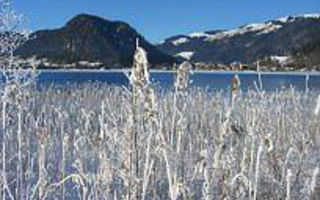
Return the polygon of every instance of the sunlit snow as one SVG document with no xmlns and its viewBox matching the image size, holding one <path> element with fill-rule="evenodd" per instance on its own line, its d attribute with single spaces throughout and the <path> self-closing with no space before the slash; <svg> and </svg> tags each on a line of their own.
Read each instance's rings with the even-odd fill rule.
<svg viewBox="0 0 320 200">
<path fill-rule="evenodd" d="M 284 26 L 280 24 L 268 21 L 270 22 L 260 23 L 254 23 L 246 25 L 236 29 L 211 34 L 203 32 L 197 32 L 189 34 L 188 36 L 182 37 L 176 40 L 172 41 L 173 44 L 177 46 L 181 44 L 189 42 L 190 38 L 200 38 L 204 40 L 205 41 L 214 41 L 229 38 L 251 32 L 256 34 L 257 35 L 267 34 L 275 31 L 282 28 Z M 276 19 L 277 22 L 288 23 L 293 22 L 298 18 L 313 18 L 320 19 L 320 14 L 303 14 L 305 15 L 288 16 Z"/>
<path fill-rule="evenodd" d="M 270 57 L 272 61 L 276 61 L 280 64 L 284 64 L 291 58 L 287 56 L 272 56 Z"/>
<path fill-rule="evenodd" d="M 258 32 L 255 34 L 259 35 L 262 34 L 266 34 L 274 31 L 283 27 L 281 25 L 277 25 L 270 22 L 267 23 L 257 23 L 249 24 L 239 28 L 227 31 L 214 34 L 209 36 L 206 40 L 208 41 L 212 41 L 221 39 L 231 37 L 238 35 L 241 35 L 250 32 Z"/>
<path fill-rule="evenodd" d="M 197 32 L 189 34 L 189 37 L 196 38 L 206 37 L 211 36 L 209 34 L 201 32 Z"/>
<path fill-rule="evenodd" d="M 176 53 L 176 57 L 180 57 L 184 58 L 188 60 L 190 60 L 194 54 L 194 52 L 181 52 L 177 54 Z"/>
<path fill-rule="evenodd" d="M 187 38 L 183 37 L 181 38 L 180 38 L 176 40 L 172 41 L 173 44 L 177 46 L 181 44 L 185 43 L 189 41 Z"/>
</svg>

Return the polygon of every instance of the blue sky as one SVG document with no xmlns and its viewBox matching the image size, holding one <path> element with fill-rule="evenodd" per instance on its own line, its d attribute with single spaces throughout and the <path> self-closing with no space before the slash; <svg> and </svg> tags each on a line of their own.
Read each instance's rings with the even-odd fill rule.
<svg viewBox="0 0 320 200">
<path fill-rule="evenodd" d="M 218 29 L 231 29 L 247 23 L 262 22 L 271 19 L 275 19 L 284 16 L 296 14 L 313 13 L 320 13 L 320 0 L 222 0 L 13 0 L 15 9 L 28 16 L 28 23 L 31 30 L 50 29 L 63 26 L 67 21 L 77 14 L 82 13 L 94 14 L 112 20 L 121 20 L 129 23 L 135 28 L 151 42 L 158 42 L 172 35 L 211 30 Z"/>
</svg>

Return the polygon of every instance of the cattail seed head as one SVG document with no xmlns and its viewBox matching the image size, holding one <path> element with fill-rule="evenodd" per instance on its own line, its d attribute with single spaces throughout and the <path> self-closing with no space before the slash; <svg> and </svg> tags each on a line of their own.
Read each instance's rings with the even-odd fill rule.
<svg viewBox="0 0 320 200">
<path fill-rule="evenodd" d="M 134 55 L 134 59 L 132 71 L 130 78 L 130 82 L 132 86 L 141 87 L 142 87 L 150 82 L 149 66 L 147 56 L 147 52 L 141 47 L 137 46 L 137 48 Z"/>
<path fill-rule="evenodd" d="M 184 62 L 178 67 L 177 74 L 177 79 L 175 84 L 176 90 L 177 91 L 181 91 L 187 88 L 189 83 L 189 76 L 190 74 L 192 69 L 192 65 L 188 62 Z"/>
</svg>

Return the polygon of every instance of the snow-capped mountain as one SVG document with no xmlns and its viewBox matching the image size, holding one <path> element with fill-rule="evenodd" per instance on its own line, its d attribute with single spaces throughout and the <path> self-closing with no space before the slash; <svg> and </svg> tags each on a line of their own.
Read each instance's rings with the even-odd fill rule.
<svg viewBox="0 0 320 200">
<path fill-rule="evenodd" d="M 166 53 L 177 57 L 181 57 L 189 60 L 205 62 L 224 63 L 230 63 L 236 61 L 250 63 L 262 57 L 274 55 L 284 56 L 291 54 L 292 51 L 298 49 L 311 42 L 315 39 L 320 37 L 320 14 L 307 14 L 303 15 L 291 16 L 284 17 L 274 20 L 261 23 L 256 23 L 248 24 L 232 30 L 218 30 L 195 33 L 193 33 L 186 35 L 180 35 L 168 38 L 163 43 L 156 45 L 159 49 Z"/>
</svg>

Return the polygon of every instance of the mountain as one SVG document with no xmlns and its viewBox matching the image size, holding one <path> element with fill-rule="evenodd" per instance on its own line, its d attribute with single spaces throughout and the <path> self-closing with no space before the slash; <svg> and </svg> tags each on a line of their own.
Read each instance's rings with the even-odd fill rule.
<svg viewBox="0 0 320 200">
<path fill-rule="evenodd" d="M 298 49 L 294 50 L 292 55 L 297 63 L 301 66 L 305 68 L 314 68 L 314 66 L 319 66 L 320 62 L 320 34 L 319 37 L 314 39 L 313 41 L 309 43 Z"/>
<path fill-rule="evenodd" d="M 101 62 L 108 68 L 117 68 L 130 67 L 132 64 L 133 56 L 136 46 L 136 39 L 139 38 L 139 45 L 148 51 L 148 56 L 150 63 L 154 65 L 161 64 L 172 64 L 175 60 L 174 58 L 161 52 L 147 41 L 133 28 L 127 23 L 119 21 L 111 21 L 87 14 L 80 14 L 69 21 L 66 25 L 61 28 L 53 30 L 42 30 L 31 34 L 30 39 L 16 50 L 15 54 L 23 58 L 28 57 L 35 56 L 39 58 L 45 58 L 50 62 L 63 64 L 72 63 L 83 61 L 96 62 Z"/>
<path fill-rule="evenodd" d="M 218 30 L 174 36 L 167 39 L 162 43 L 157 45 L 158 49 L 173 56 L 180 57 L 196 62 L 213 63 L 223 63 L 228 64 L 235 61 L 249 64 L 254 62 L 259 59 L 269 56 L 280 56 L 291 55 L 293 51 L 303 48 L 306 45 L 311 43 L 320 37 L 320 14 L 305 14 L 307 15 L 290 16 L 262 23 L 257 23 L 245 25 L 233 30 Z"/>
</svg>

